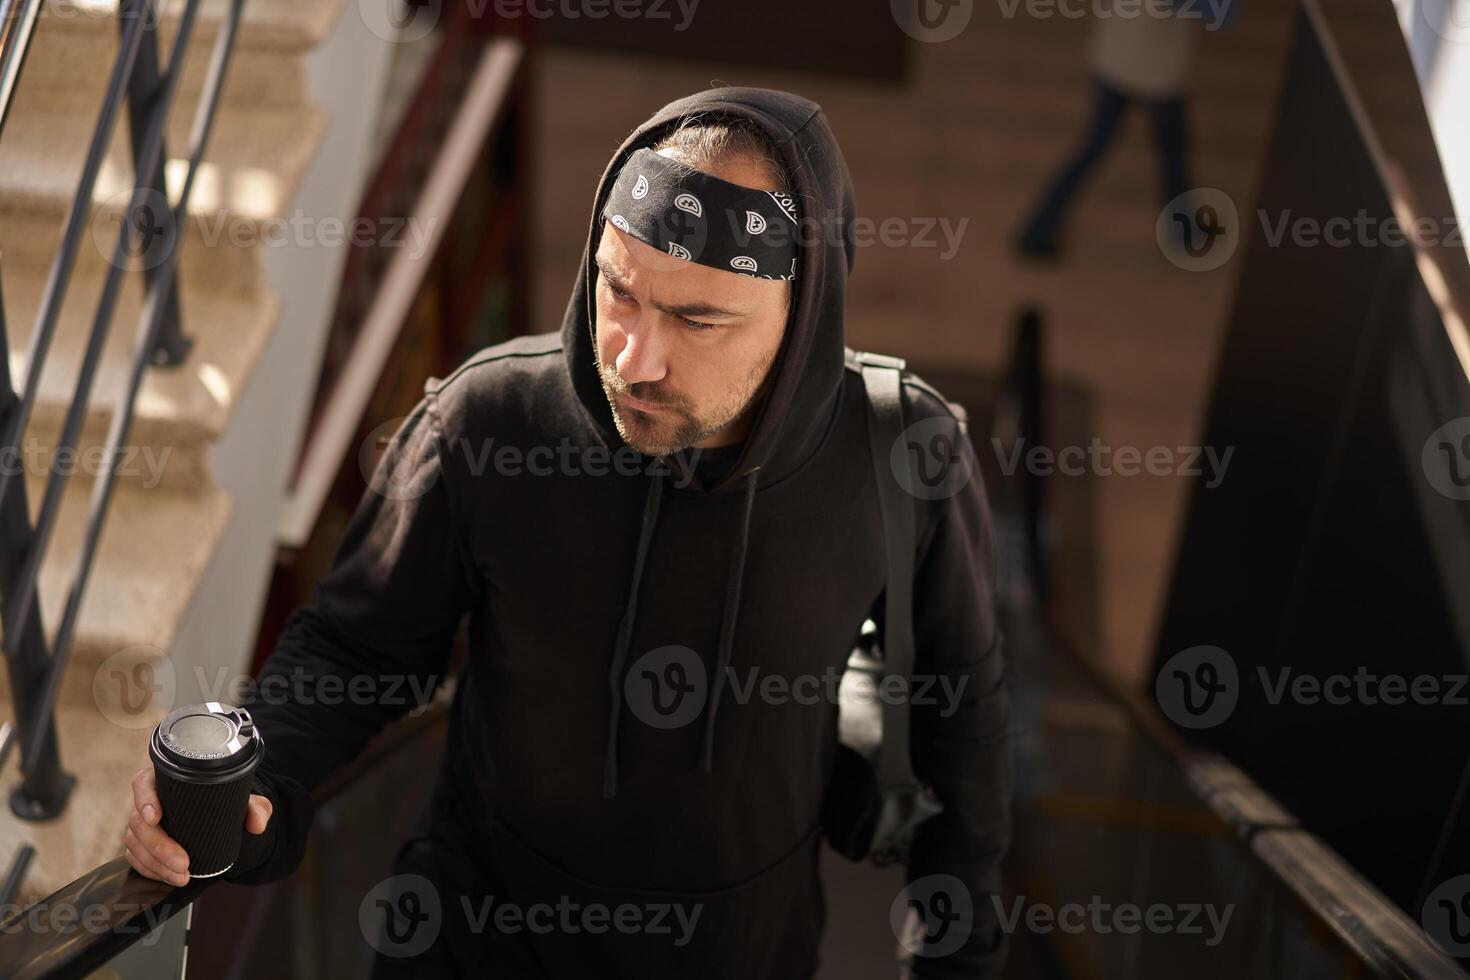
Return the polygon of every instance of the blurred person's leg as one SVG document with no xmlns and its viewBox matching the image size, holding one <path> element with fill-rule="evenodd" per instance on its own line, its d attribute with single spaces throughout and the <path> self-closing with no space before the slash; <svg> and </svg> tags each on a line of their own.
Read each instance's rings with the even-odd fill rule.
<svg viewBox="0 0 1470 980">
<path fill-rule="evenodd" d="M 1160 163 L 1162 208 L 1170 212 L 1166 217 L 1166 226 L 1175 246 L 1186 244 L 1193 217 L 1189 193 L 1187 130 L 1185 100 L 1180 98 L 1151 102 L 1149 106 Z"/>
<path fill-rule="evenodd" d="M 1017 245 L 1025 255 L 1048 256 L 1055 253 L 1061 228 L 1072 200 L 1089 172 L 1101 158 L 1114 137 L 1129 100 L 1127 95 L 1100 79 L 1094 79 L 1094 108 L 1088 132 L 1082 145 L 1053 180 L 1039 203 L 1024 226 Z"/>
<path fill-rule="evenodd" d="M 1163 197 L 1163 205 L 1188 192 L 1190 185 L 1188 174 L 1188 141 L 1185 101 L 1182 97 L 1150 104 L 1156 142 L 1160 155 Z"/>
</svg>

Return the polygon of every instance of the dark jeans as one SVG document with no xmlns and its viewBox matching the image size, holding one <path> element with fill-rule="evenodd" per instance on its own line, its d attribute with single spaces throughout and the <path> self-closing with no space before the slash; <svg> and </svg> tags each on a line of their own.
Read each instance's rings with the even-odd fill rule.
<svg viewBox="0 0 1470 980">
<path fill-rule="evenodd" d="M 1158 101 L 1136 99 L 1099 79 L 1095 79 L 1095 103 L 1090 127 L 1083 144 L 1053 180 L 1021 231 L 1020 244 L 1024 249 L 1047 251 L 1055 248 L 1067 210 L 1088 174 L 1101 159 L 1115 137 L 1118 127 L 1129 104 L 1136 101 L 1146 106 L 1151 114 L 1156 145 L 1160 155 L 1162 176 L 1163 205 L 1189 190 L 1187 167 L 1187 140 L 1184 99 L 1180 98 Z"/>
</svg>

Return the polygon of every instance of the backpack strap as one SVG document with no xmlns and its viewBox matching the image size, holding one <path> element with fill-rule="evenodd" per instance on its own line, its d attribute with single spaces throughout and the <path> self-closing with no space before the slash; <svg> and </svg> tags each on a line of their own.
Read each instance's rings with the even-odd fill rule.
<svg viewBox="0 0 1470 980">
<path fill-rule="evenodd" d="M 904 427 L 902 396 L 904 360 L 865 352 L 854 352 L 868 395 L 868 416 L 871 453 L 884 528 L 886 564 L 885 606 L 882 645 L 884 676 L 895 675 L 905 678 L 905 696 L 883 701 L 882 743 L 877 762 L 877 777 L 880 790 L 910 789 L 918 785 L 911 764 L 909 691 L 915 656 L 912 597 L 917 537 L 913 497 L 899 481 L 899 472 L 907 472 L 910 464 L 907 447 L 902 445 Z"/>
</svg>

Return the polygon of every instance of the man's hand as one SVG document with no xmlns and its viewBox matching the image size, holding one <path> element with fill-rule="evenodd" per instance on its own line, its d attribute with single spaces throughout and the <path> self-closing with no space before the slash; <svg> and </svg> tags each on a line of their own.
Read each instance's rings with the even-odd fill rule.
<svg viewBox="0 0 1470 980">
<path fill-rule="evenodd" d="M 180 845 L 165 833 L 161 826 L 162 810 L 156 793 L 154 769 L 150 766 L 139 771 L 132 780 L 133 799 L 134 803 L 123 838 L 128 862 L 140 875 L 177 886 L 188 883 L 188 856 Z M 249 798 L 245 826 L 247 832 L 258 836 L 265 831 L 273 810 L 271 802 L 265 797 L 252 794 Z"/>
</svg>

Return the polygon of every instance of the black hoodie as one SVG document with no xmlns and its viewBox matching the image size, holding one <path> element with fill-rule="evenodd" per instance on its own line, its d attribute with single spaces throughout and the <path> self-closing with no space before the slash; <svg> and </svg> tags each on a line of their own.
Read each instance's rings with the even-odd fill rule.
<svg viewBox="0 0 1470 980">
<path fill-rule="evenodd" d="M 735 463 L 704 487 L 683 453 L 663 462 L 636 455 L 619 437 L 595 366 L 593 284 L 603 202 L 624 161 L 696 110 L 753 119 L 779 149 L 804 216 L 850 230 L 855 208 L 849 171 L 819 106 L 792 93 L 718 87 L 669 104 L 636 130 L 611 159 L 597 189 L 587 243 L 560 333 L 525 337 L 480 352 L 427 393 L 400 429 L 311 603 L 294 614 L 259 679 L 301 671 L 312 683 L 409 677 L 421 687 L 443 677 L 455 628 L 468 615 L 470 657 L 457 691 L 439 792 L 453 795 L 470 864 L 495 883 L 497 900 L 518 905 L 680 903 L 700 916 L 690 937 L 612 929 L 483 937 L 499 976 L 687 978 L 803 978 L 815 971 L 825 910 L 818 875 L 820 816 L 836 753 L 836 707 L 830 698 L 794 696 L 842 670 L 862 620 L 880 608 L 884 582 L 883 532 L 870 459 L 862 378 L 844 363 L 844 289 L 856 255 L 851 235 L 812 234 L 801 246 L 795 305 L 766 395 Z M 1008 693 L 993 607 L 994 564 L 989 513 L 978 475 L 953 497 L 913 500 L 920 536 L 915 582 L 916 670 L 964 696 L 913 707 L 913 765 L 946 805 L 916 840 L 909 875 L 955 875 L 968 890 L 976 924 L 959 953 L 915 962 L 915 975 L 983 977 L 995 971 L 1000 938 L 992 899 L 1009 833 Z M 268 750 L 257 786 L 276 803 L 270 829 L 229 877 L 252 883 L 282 877 L 299 863 L 312 811 L 306 794 L 406 707 L 358 697 L 333 705 L 259 696 L 251 704 Z M 670 728 L 629 700 L 628 671 L 662 672 L 670 657 L 692 657 L 705 678 L 695 715 Z M 904 388 L 909 422 L 946 414 L 945 402 L 915 378 Z M 873 929 L 888 929 L 888 907 L 873 908 Z M 460 903 L 441 895 L 447 917 Z"/>
</svg>

